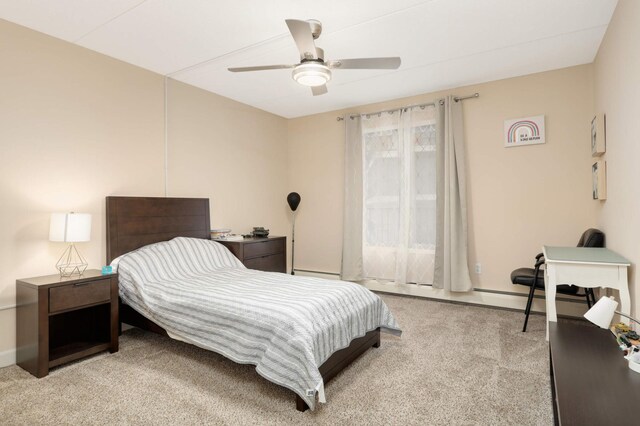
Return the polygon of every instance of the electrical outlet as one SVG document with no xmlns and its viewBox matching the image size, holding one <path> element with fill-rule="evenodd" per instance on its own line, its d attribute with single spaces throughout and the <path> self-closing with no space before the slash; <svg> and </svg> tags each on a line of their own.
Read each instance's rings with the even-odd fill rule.
<svg viewBox="0 0 640 426">
<path fill-rule="evenodd" d="M 481 263 L 476 263 L 475 266 L 475 273 L 477 274 L 481 274 L 482 272 L 482 268 Z"/>
</svg>

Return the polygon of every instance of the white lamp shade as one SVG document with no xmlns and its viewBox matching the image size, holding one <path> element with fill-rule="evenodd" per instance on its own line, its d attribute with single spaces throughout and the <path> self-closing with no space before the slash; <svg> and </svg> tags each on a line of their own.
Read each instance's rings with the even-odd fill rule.
<svg viewBox="0 0 640 426">
<path fill-rule="evenodd" d="M 90 241 L 91 227 L 91 215 L 79 213 L 51 213 L 49 240 L 56 242 L 85 242 Z"/>
<path fill-rule="evenodd" d="M 612 297 L 603 297 L 583 316 L 588 320 L 601 328 L 605 329 L 609 328 L 618 305 L 618 302 Z"/>
</svg>

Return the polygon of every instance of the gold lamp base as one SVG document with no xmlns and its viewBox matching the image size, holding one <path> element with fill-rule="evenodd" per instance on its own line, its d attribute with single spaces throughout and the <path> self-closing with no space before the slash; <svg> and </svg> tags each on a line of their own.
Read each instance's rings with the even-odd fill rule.
<svg viewBox="0 0 640 426">
<path fill-rule="evenodd" d="M 88 264 L 85 259 L 76 248 L 74 244 L 71 244 L 64 252 L 56 264 L 56 268 L 59 270 L 61 277 L 68 277 L 76 275 L 81 276 L 87 268 Z"/>
</svg>

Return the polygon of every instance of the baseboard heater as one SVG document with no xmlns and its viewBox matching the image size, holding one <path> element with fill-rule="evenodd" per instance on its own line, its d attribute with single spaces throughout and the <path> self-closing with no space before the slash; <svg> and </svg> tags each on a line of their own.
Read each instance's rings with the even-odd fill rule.
<svg viewBox="0 0 640 426">
<path fill-rule="evenodd" d="M 457 293 L 448 292 L 435 288 L 431 285 L 410 283 L 403 285 L 398 285 L 390 283 L 384 284 L 371 281 L 362 283 L 365 287 L 375 292 L 385 293 L 465 304 L 523 311 L 529 294 L 508 291 L 476 288 L 469 292 Z M 580 317 L 587 311 L 583 299 L 574 299 L 567 297 L 556 297 L 556 303 L 563 316 Z M 296 274 L 303 276 L 310 276 L 329 279 L 340 279 L 340 273 L 305 269 L 295 269 Z M 544 293 L 534 296 L 533 312 L 544 313 Z"/>
</svg>

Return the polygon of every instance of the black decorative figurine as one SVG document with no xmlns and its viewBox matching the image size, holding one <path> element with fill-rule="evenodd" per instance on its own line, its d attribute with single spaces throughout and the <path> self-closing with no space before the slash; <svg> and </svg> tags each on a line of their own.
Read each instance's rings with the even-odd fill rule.
<svg viewBox="0 0 640 426">
<path fill-rule="evenodd" d="M 292 240 L 292 264 L 291 275 L 295 275 L 294 270 L 294 262 L 295 240 L 295 212 L 300 204 L 301 198 L 299 194 L 294 192 L 288 194 L 287 198 L 287 202 L 293 213 L 293 217 Z"/>
</svg>

